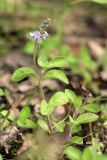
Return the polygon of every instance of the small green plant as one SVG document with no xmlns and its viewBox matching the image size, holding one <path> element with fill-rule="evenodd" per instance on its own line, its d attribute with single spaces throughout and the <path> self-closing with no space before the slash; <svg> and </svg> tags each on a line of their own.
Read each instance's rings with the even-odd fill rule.
<svg viewBox="0 0 107 160">
<path fill-rule="evenodd" d="M 99 106 L 92 103 L 88 103 L 87 99 L 83 99 L 82 97 L 76 95 L 72 90 L 66 89 L 64 90 L 66 91 L 59 91 L 53 94 L 51 98 L 47 101 L 45 98 L 44 89 L 43 91 L 42 85 L 43 81 L 47 79 L 56 79 L 66 84 L 69 84 L 69 81 L 67 77 L 62 69 L 68 65 L 68 59 L 64 56 L 60 56 L 56 57 L 53 59 L 48 59 L 48 56 L 44 54 L 39 54 L 39 50 L 43 40 L 44 40 L 48 37 L 48 33 L 45 31 L 48 26 L 50 23 L 50 19 L 48 18 L 43 22 L 39 28 L 39 31 L 36 31 L 32 33 L 30 33 L 30 39 L 32 39 L 33 40 L 35 44 L 33 58 L 33 62 L 35 66 L 35 69 L 34 69 L 27 67 L 23 67 L 19 68 L 13 73 L 12 77 L 12 81 L 15 82 L 19 82 L 25 78 L 29 76 L 31 76 L 35 81 L 37 86 L 39 86 L 40 100 L 40 114 L 38 119 L 33 117 L 29 106 L 24 106 L 20 112 L 19 117 L 17 120 L 17 125 L 23 128 L 30 128 L 34 129 L 38 128 L 38 126 L 45 131 L 50 135 L 58 133 L 64 133 L 67 126 L 69 126 L 69 132 L 68 137 L 66 141 L 63 146 L 66 142 L 69 147 L 65 147 L 64 152 L 71 160 L 70 156 L 71 154 L 72 159 L 80 160 L 81 151 L 75 148 L 73 148 L 73 145 L 83 144 L 83 137 L 78 136 L 78 133 L 77 136 L 74 135 L 82 130 L 82 124 L 89 124 L 89 134 L 93 138 L 92 122 L 96 121 L 99 117 L 97 114 L 100 110 Z M 66 107 L 66 105 L 70 105 L 69 111 L 68 112 L 64 119 L 59 120 L 59 119 L 55 117 L 53 113 L 56 108 L 61 105 Z M 83 56 L 81 57 L 88 61 L 88 63 L 86 63 L 87 67 L 90 66 L 90 63 L 94 65 L 93 63 L 89 62 L 89 57 L 87 56 Z M 40 67 L 38 71 L 38 66 Z"/>
<path fill-rule="evenodd" d="M 68 60 L 63 56 L 58 56 L 53 59 L 49 59 L 45 54 L 39 54 L 40 47 L 43 41 L 48 37 L 48 32 L 47 34 L 46 29 L 50 23 L 50 19 L 48 18 L 40 25 L 39 30 L 34 32 L 30 33 L 30 39 L 34 41 L 34 48 L 33 61 L 35 68 L 33 69 L 29 67 L 20 67 L 13 73 L 12 77 L 12 81 L 16 83 L 22 81 L 25 77 L 31 76 L 35 81 L 37 87 L 38 85 L 40 96 L 40 107 L 39 116 L 35 117 L 30 108 L 28 104 L 21 109 L 19 116 L 16 120 L 12 119 L 10 112 L 4 111 L 0 112 L 4 116 L 2 122 L 2 127 L 6 120 L 10 120 L 14 122 L 18 127 L 23 128 L 27 128 L 32 129 L 37 131 L 39 127 L 45 133 L 42 137 L 36 138 L 37 145 L 39 141 L 39 149 L 35 148 L 36 142 L 35 143 L 31 141 L 31 145 L 32 149 L 31 148 L 32 155 L 28 155 L 28 159 L 34 155 L 34 158 L 30 158 L 33 160 L 36 156 L 38 160 L 54 160 L 58 159 L 59 154 L 56 154 L 56 146 L 61 149 L 57 151 L 63 159 L 64 153 L 69 159 L 76 160 L 85 160 L 87 153 L 91 158 L 93 153 L 90 152 L 90 148 L 86 149 L 83 153 L 80 149 L 76 148 L 75 145 L 83 145 L 83 141 L 84 137 L 82 137 L 80 133 L 83 124 L 88 124 L 89 128 L 86 136 L 91 136 L 92 144 L 93 146 L 93 137 L 94 139 L 92 123 L 96 121 L 99 117 L 96 113 L 100 112 L 100 108 L 97 104 L 89 103 L 90 95 L 85 100 L 80 96 L 76 95 L 75 92 L 69 89 L 65 89 L 62 91 L 58 91 L 51 96 L 47 101 L 46 96 L 42 86 L 43 81 L 49 79 L 56 79 L 67 85 L 70 83 L 67 77 L 62 68 L 66 67 L 68 64 Z M 62 106 L 65 108 L 69 107 L 66 114 L 64 118 L 59 119 L 58 117 L 55 117 L 54 112 L 58 106 Z M 66 137 L 61 144 L 61 139 L 60 139 L 60 143 L 56 145 L 56 144 L 49 142 L 53 140 L 53 135 L 57 135 L 61 138 L 65 134 L 66 134 Z M 54 153 L 50 156 L 46 149 L 47 145 L 50 147 L 50 151 Z M 0 95 L 4 97 L 4 91 L 0 89 Z M 101 157 L 97 155 L 97 150 L 95 150 L 95 154 L 99 157 Z M 55 143 L 57 142 L 54 137 Z M 62 145 L 62 147 L 59 146 L 59 144 Z M 90 60 L 89 58 L 85 58 L 86 59 Z M 55 147 L 51 147 L 51 145 L 54 146 Z M 10 124 L 8 123 L 6 126 Z M 42 144 L 44 147 L 43 149 Z M 37 154 L 40 153 L 40 155 Z M 48 134 L 48 139 L 47 137 Z M 47 138 L 42 138 L 45 137 Z M 33 140 L 34 142 L 34 137 Z"/>
<path fill-rule="evenodd" d="M 75 110 L 73 114 L 73 118 L 70 116 L 70 121 L 68 122 L 73 123 L 73 127 L 74 126 L 84 123 L 92 122 L 98 119 L 98 117 L 95 113 L 96 113 L 100 111 L 99 107 L 95 105 L 92 104 L 82 105 L 83 101 L 82 97 L 77 97 L 77 96 L 73 91 L 69 90 L 65 90 L 65 92 L 59 91 L 52 96 L 48 102 L 46 102 L 44 92 L 41 84 L 43 80 L 48 79 L 57 79 L 67 84 L 69 83 L 68 79 L 65 74 L 61 69 L 61 68 L 66 66 L 68 62 L 64 56 L 60 56 L 50 60 L 47 59 L 46 55 L 40 54 L 39 56 L 39 49 L 41 44 L 43 40 L 47 38 L 48 34 L 45 30 L 49 24 L 50 23 L 50 19 L 46 19 L 40 27 L 39 31 L 34 32 L 30 34 L 30 38 L 35 41 L 35 46 L 33 58 L 33 61 L 36 67 L 35 70 L 32 69 L 28 67 L 23 67 L 19 68 L 13 73 L 12 80 L 14 82 L 18 82 L 22 80 L 28 76 L 32 76 L 35 80 L 40 90 L 41 103 L 40 108 L 40 113 L 43 119 L 39 119 L 37 123 L 40 127 L 50 132 L 51 133 L 55 127 L 58 131 L 58 129 L 62 131 L 64 130 L 65 124 L 65 120 L 60 122 L 54 122 L 51 115 L 57 106 L 64 105 L 68 103 L 73 103 L 74 107 Z M 27 121 L 31 114 L 30 113 L 29 107 L 24 107 L 20 113 L 20 114 L 18 122 L 19 125 L 19 122 L 23 122 L 25 126 L 27 125 L 22 121 L 28 122 Z M 37 72 L 38 65 L 41 67 L 41 72 L 39 69 L 39 73 Z M 94 113 L 84 113 L 86 110 Z M 71 115 L 71 110 L 68 115 Z M 55 69 L 52 68 L 57 68 Z M 72 118 L 72 122 L 71 121 Z M 63 130 L 62 129 L 63 126 Z"/>
</svg>

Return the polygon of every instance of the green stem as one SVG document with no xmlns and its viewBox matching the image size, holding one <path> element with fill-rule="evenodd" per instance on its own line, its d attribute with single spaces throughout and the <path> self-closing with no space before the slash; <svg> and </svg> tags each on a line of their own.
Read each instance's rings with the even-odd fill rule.
<svg viewBox="0 0 107 160">
<path fill-rule="evenodd" d="M 33 62 L 35 66 L 36 74 L 37 72 L 37 61 L 38 53 L 40 46 L 39 45 L 35 43 L 34 48 L 33 61 Z"/>
<path fill-rule="evenodd" d="M 33 62 L 35 66 L 36 74 L 37 74 L 39 78 L 38 87 L 39 85 L 40 94 L 40 98 L 41 100 L 45 100 L 45 97 L 42 86 L 41 81 L 42 77 L 41 79 L 42 75 L 39 76 L 38 72 L 37 68 L 38 70 L 37 60 L 38 56 L 38 52 L 40 48 L 40 45 L 39 45 L 35 43 L 34 50 L 33 58 Z M 50 117 L 48 116 L 46 116 L 46 119 L 50 129 L 51 133 L 53 133 L 52 122 Z"/>
</svg>

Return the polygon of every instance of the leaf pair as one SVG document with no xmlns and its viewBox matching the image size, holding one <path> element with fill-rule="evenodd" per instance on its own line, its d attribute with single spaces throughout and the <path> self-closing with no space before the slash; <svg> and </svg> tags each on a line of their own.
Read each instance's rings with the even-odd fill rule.
<svg viewBox="0 0 107 160">
<path fill-rule="evenodd" d="M 37 81 L 38 79 L 38 78 L 34 70 L 28 67 L 20 67 L 22 68 L 18 68 L 13 74 L 12 79 L 13 82 L 18 82 L 29 76 L 31 76 L 35 78 Z M 51 70 L 45 73 L 43 77 L 43 79 L 57 79 L 67 84 L 69 83 L 67 78 L 64 72 L 59 70 L 54 70 L 56 69 L 52 70 Z M 4 94 L 2 90 L 0 90 L 1 95 L 3 95 Z"/>
</svg>

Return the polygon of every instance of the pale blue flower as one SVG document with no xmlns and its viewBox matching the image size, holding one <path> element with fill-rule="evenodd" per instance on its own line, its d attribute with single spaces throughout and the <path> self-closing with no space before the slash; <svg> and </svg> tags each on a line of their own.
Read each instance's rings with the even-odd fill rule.
<svg viewBox="0 0 107 160">
<path fill-rule="evenodd" d="M 47 18 L 41 25 L 39 31 L 31 32 L 30 33 L 30 39 L 34 41 L 36 41 L 34 42 L 39 44 L 42 43 L 42 40 L 46 40 L 47 36 L 48 38 L 48 33 L 44 30 L 49 26 L 50 22 L 50 18 Z"/>
<path fill-rule="evenodd" d="M 42 41 L 41 37 L 41 33 L 38 31 L 34 31 L 36 32 L 30 32 L 30 39 L 35 41 L 39 43 L 43 42 Z"/>
<path fill-rule="evenodd" d="M 47 32 L 45 30 L 42 36 L 45 41 L 48 36 L 49 36 Z"/>
<path fill-rule="evenodd" d="M 42 43 L 43 38 L 45 41 L 48 36 L 48 33 L 46 31 L 40 32 L 41 31 L 37 31 L 33 32 L 30 32 L 30 39 L 40 44 L 41 43 Z"/>
</svg>

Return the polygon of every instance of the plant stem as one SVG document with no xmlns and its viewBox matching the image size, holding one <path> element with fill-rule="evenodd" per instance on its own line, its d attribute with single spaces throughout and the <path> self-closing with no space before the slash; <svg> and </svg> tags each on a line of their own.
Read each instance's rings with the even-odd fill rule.
<svg viewBox="0 0 107 160">
<path fill-rule="evenodd" d="M 37 59 L 38 53 L 40 46 L 39 45 L 35 43 L 34 48 L 33 61 L 33 62 L 35 66 L 36 74 L 37 72 Z"/>
<path fill-rule="evenodd" d="M 40 79 L 39 84 L 40 96 L 41 100 L 45 100 L 45 96 L 43 90 L 41 82 L 41 81 Z M 52 133 L 53 133 L 53 129 L 52 122 L 51 118 L 48 116 L 46 116 L 46 119 L 49 126 L 49 128 L 51 132 Z"/>
<path fill-rule="evenodd" d="M 40 78 L 39 79 L 39 84 L 38 82 L 40 93 L 40 98 L 41 100 L 45 100 L 45 96 L 43 90 L 41 82 L 41 75 L 39 76 L 37 68 L 38 66 L 37 65 L 38 51 L 40 47 L 41 46 L 35 43 L 34 50 L 33 58 L 33 62 L 35 66 L 35 69 L 37 74 Z M 51 133 L 53 133 L 53 130 L 51 118 L 48 116 L 46 116 L 46 119 L 50 129 Z"/>
<path fill-rule="evenodd" d="M 89 129 L 91 137 L 91 140 L 93 138 L 93 134 L 92 123 L 90 121 L 89 125 Z"/>
</svg>

